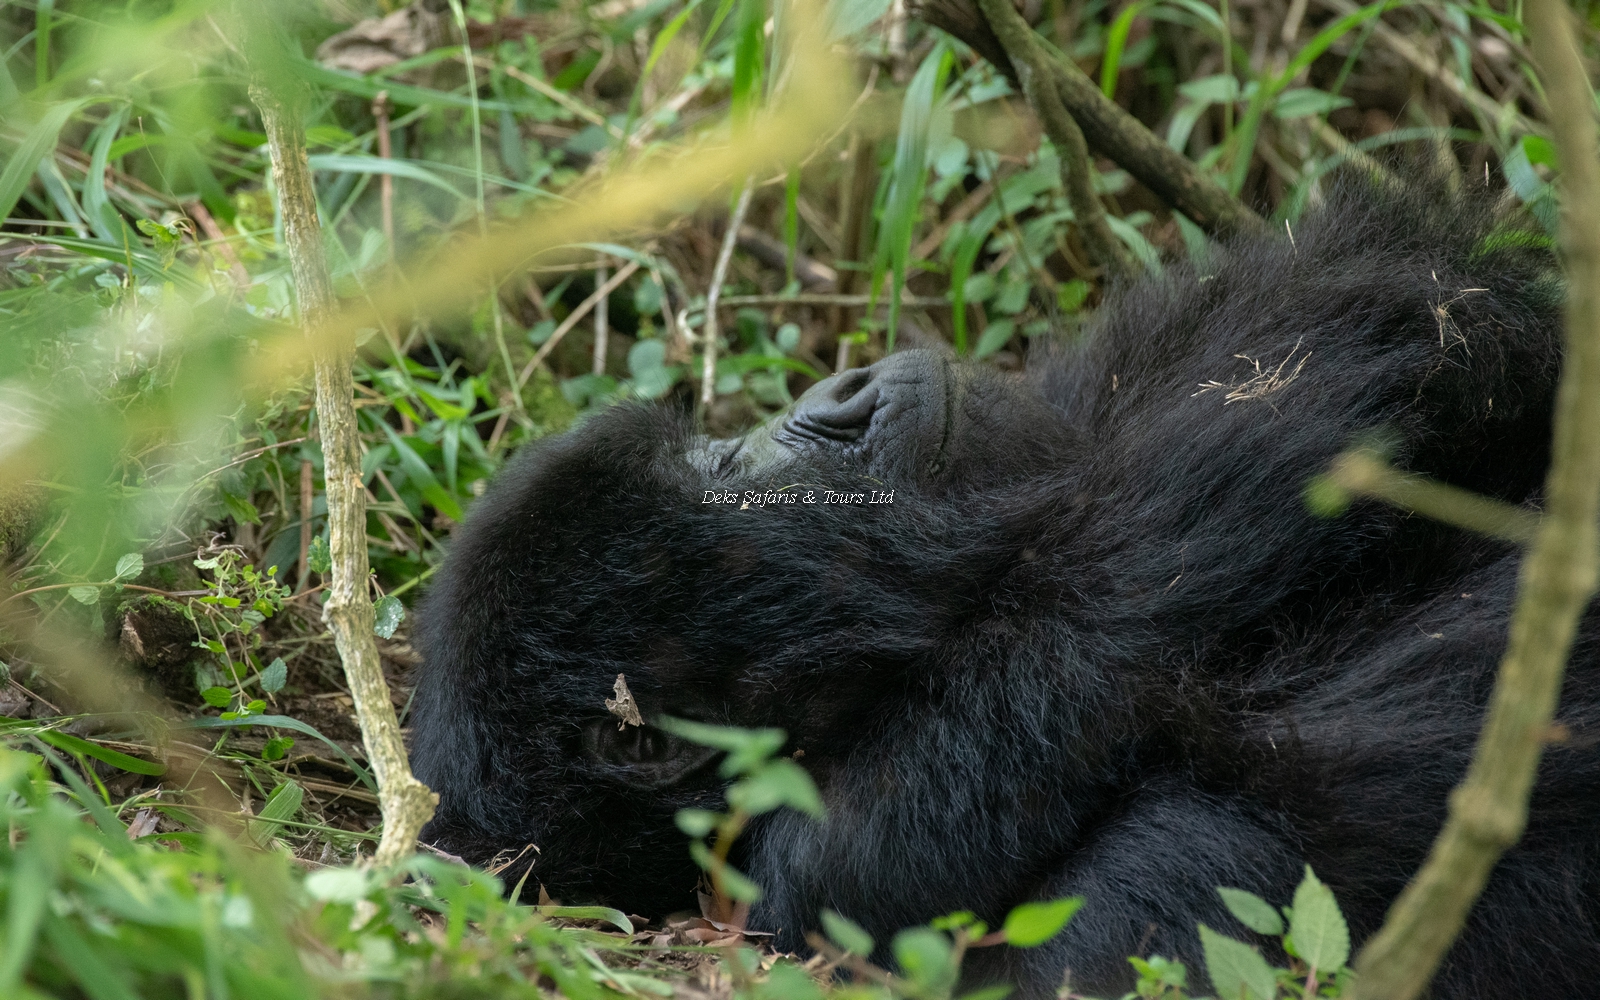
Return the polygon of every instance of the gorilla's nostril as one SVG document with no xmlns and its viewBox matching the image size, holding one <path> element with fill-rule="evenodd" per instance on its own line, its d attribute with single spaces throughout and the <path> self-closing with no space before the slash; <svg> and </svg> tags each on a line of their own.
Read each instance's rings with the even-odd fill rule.
<svg viewBox="0 0 1600 1000">
<path fill-rule="evenodd" d="M 862 367 L 848 371 L 837 376 L 838 382 L 829 394 L 835 403 L 844 403 L 853 397 L 870 383 L 872 379 L 870 372 Z"/>
</svg>

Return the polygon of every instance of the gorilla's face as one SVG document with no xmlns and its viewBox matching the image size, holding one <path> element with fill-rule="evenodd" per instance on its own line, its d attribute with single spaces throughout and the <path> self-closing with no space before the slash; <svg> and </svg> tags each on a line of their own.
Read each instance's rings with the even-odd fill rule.
<svg viewBox="0 0 1600 1000">
<path fill-rule="evenodd" d="M 429 836 L 478 862 L 511 843 L 539 845 L 535 876 L 556 896 L 607 900 L 651 913 L 680 906 L 697 878 L 671 815 L 684 806 L 718 807 L 721 782 L 708 752 L 650 725 L 620 728 L 603 706 L 617 674 L 624 673 L 648 723 L 665 714 L 716 723 L 783 727 L 824 788 L 832 749 L 842 754 L 874 724 L 875 692 L 908 673 L 974 600 L 973 581 L 1003 568 L 1024 546 L 998 545 L 974 526 L 1006 505 L 965 502 L 971 492 L 998 489 L 1047 463 L 1062 422 L 1020 378 L 910 350 L 818 382 L 783 416 L 739 439 L 712 440 L 696 435 L 685 416 L 662 407 L 618 406 L 526 451 L 478 503 L 421 615 L 418 643 L 428 662 L 417 694 L 414 756 L 420 776 L 446 796 L 443 814 L 485 846 L 436 823 Z M 806 692 L 821 670 L 858 667 L 829 683 L 829 699 Z"/>
<path fill-rule="evenodd" d="M 683 455 L 695 470 L 715 480 L 772 480 L 794 470 L 822 468 L 846 471 L 885 488 L 923 489 L 941 493 L 953 485 L 1025 470 L 1040 452 L 1026 446 L 1059 421 L 1037 404 L 1019 381 L 990 369 L 961 364 L 929 350 L 900 351 L 867 368 L 849 370 L 813 385 L 787 413 L 740 438 L 698 441 Z M 996 448 L 1002 441 L 1011 443 L 1011 460 Z"/>
</svg>

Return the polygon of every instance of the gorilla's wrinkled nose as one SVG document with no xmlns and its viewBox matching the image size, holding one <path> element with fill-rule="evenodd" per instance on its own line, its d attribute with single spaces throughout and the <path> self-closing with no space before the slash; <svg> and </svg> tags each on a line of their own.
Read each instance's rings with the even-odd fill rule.
<svg viewBox="0 0 1600 1000">
<path fill-rule="evenodd" d="M 915 350 L 897 353 L 866 368 L 849 370 L 816 383 L 798 399 L 782 427 L 783 435 L 815 442 L 858 442 L 872 430 L 874 414 L 892 418 L 944 402 L 943 359 L 931 352 Z"/>
</svg>

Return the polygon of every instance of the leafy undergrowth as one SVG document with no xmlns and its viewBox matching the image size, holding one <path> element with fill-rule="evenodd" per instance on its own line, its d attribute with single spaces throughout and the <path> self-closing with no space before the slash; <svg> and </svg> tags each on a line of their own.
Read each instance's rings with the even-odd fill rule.
<svg viewBox="0 0 1600 1000">
<path fill-rule="evenodd" d="M 137 767 L 141 761 L 50 729 L 10 738 L 0 752 L 0 817 L 9 833 L 10 850 L 0 852 L 0 904 L 5 912 L 0 994 L 7 997 L 165 998 L 455 997 L 682 998 L 710 1000 L 1000 1000 L 1010 988 L 998 983 L 962 993 L 961 960 L 972 947 L 1040 947 L 1058 935 L 1086 901 L 1077 897 L 1022 904 L 993 933 L 970 913 L 955 913 L 897 934 L 885 952 L 847 917 L 825 910 L 809 957 L 776 954 L 742 920 L 758 890 L 725 864 L 725 842 L 751 817 L 785 806 L 821 813 L 814 789 L 793 762 L 769 758 L 783 734 L 685 725 L 679 733 L 725 750 L 731 784 L 726 814 L 685 809 L 679 824 L 700 836 L 717 829 L 719 852 L 696 840 L 712 893 L 701 897 L 705 916 L 679 915 L 655 923 L 601 906 L 524 905 L 524 882 L 508 889 L 496 876 L 445 857 L 417 854 L 389 871 L 362 865 L 325 865 L 296 859 L 283 838 L 299 808 L 299 785 L 286 780 L 254 816 L 215 816 L 209 825 L 170 806 L 192 829 L 181 833 L 150 831 L 147 805 L 127 824 L 120 818 L 139 802 L 114 802 L 90 761 Z M 1221 887 L 1221 897 L 1241 925 L 1278 943 L 1289 964 L 1276 969 L 1256 948 L 1200 925 L 1207 974 L 1223 1000 L 1337 997 L 1348 982 L 1349 934 L 1331 892 L 1308 870 L 1291 906 L 1279 910 L 1250 893 Z M 1178 961 L 1130 957 L 1139 980 L 1133 997 L 1184 1000 L 1188 971 Z M 1069 971 L 1058 995 L 1073 998 Z M 888 956 L 893 972 L 869 961 Z"/>
</svg>

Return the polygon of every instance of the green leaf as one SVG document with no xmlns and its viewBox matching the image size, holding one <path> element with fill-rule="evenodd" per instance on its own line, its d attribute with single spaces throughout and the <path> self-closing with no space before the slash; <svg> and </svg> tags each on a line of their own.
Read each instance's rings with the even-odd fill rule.
<svg viewBox="0 0 1600 1000">
<path fill-rule="evenodd" d="M 1218 892 L 1231 914 L 1248 928 L 1262 934 L 1275 936 L 1283 934 L 1284 929 L 1282 918 L 1275 908 L 1260 897 L 1246 891 L 1227 887 L 1218 887 Z"/>
<path fill-rule="evenodd" d="M 763 895 L 762 888 L 724 861 L 719 861 L 701 840 L 689 843 L 690 854 L 698 864 L 713 877 L 713 882 L 719 882 L 724 893 L 735 901 L 746 902 L 757 902 Z"/>
<path fill-rule="evenodd" d="M 261 673 L 259 682 L 261 690 L 269 694 L 274 694 L 283 689 L 287 679 L 287 669 L 285 661 L 280 657 L 273 660 Z"/>
<path fill-rule="evenodd" d="M 892 950 L 903 973 L 915 983 L 933 986 L 953 977 L 950 939 L 943 933 L 928 927 L 913 927 L 896 934 L 892 944 Z"/>
<path fill-rule="evenodd" d="M 727 799 L 730 804 L 753 815 L 760 815 L 784 806 L 788 806 L 817 819 L 821 819 L 825 811 L 813 781 L 808 773 L 791 759 L 783 758 L 762 765 L 728 790 Z"/>
<path fill-rule="evenodd" d="M 608 923 L 624 933 L 632 933 L 634 928 L 631 922 L 623 912 L 613 908 L 601 906 L 558 906 L 551 905 L 530 907 L 535 911 L 545 916 L 569 919 L 597 920 Z"/>
<path fill-rule="evenodd" d="M 1289 88 L 1280 94 L 1273 108 L 1273 114 L 1281 120 L 1288 120 L 1315 115 L 1324 115 L 1336 109 L 1353 105 L 1353 101 L 1348 98 L 1338 96 L 1313 88 Z"/>
<path fill-rule="evenodd" d="M 312 873 L 305 878 L 304 889 L 312 898 L 329 902 L 352 904 L 365 898 L 373 884 L 375 872 L 369 868 L 329 867 Z"/>
<path fill-rule="evenodd" d="M 384 596 L 374 603 L 374 633 L 380 637 L 387 639 L 392 638 L 398 626 L 404 618 L 404 607 L 397 596 Z"/>
<path fill-rule="evenodd" d="M 1276 980 L 1274 970 L 1254 948 L 1212 930 L 1203 923 L 1198 926 L 1207 969 L 1214 989 L 1221 1000 L 1271 1000 L 1276 994 Z"/>
<path fill-rule="evenodd" d="M 304 798 L 304 789 L 292 780 L 285 780 L 273 790 L 257 815 L 257 819 L 249 824 L 251 836 L 257 843 L 266 844 L 277 834 L 284 824 L 299 812 Z"/>
<path fill-rule="evenodd" d="M 1025 903 L 1013 909 L 1007 916 L 1003 928 L 1008 943 L 1016 947 L 1034 947 L 1045 943 L 1061 931 L 1084 903 L 1084 897 L 1074 896 L 1054 900 Z"/>
<path fill-rule="evenodd" d="M 280 736 L 271 738 L 265 743 L 261 752 L 261 760 L 270 762 L 282 760 L 295 743 L 293 738 Z"/>
<path fill-rule="evenodd" d="M 990 321 L 980 338 L 975 353 L 976 358 L 984 358 L 997 352 L 1007 344 L 1015 333 L 1015 321 L 1010 319 Z"/>
<path fill-rule="evenodd" d="M 69 594 L 71 598 L 82 604 L 91 606 L 98 603 L 100 594 L 99 587 L 91 585 L 80 585 L 69 588 Z"/>
<path fill-rule="evenodd" d="M 783 729 L 747 729 L 736 727 L 720 726 L 663 716 L 657 720 L 658 727 L 687 741 L 727 752 L 729 756 L 721 763 L 720 772 L 726 778 L 750 772 L 780 750 L 787 738 Z"/>
<path fill-rule="evenodd" d="M 116 562 L 114 579 L 118 581 L 133 579 L 140 575 L 144 568 L 144 562 L 142 554 L 134 552 L 123 556 Z"/>
<path fill-rule="evenodd" d="M 1317 879 L 1308 865 L 1305 874 L 1294 896 L 1289 935 L 1298 956 L 1319 970 L 1331 972 L 1343 966 L 1349 956 L 1350 941 L 1348 928 L 1331 890 Z"/>
<path fill-rule="evenodd" d="M 3 172 L 0 172 L 0 218 L 9 216 L 28 185 L 39 163 L 55 146 L 60 132 L 69 117 L 91 99 L 83 98 L 54 105 L 30 128 L 15 152 L 11 154 Z"/>
<path fill-rule="evenodd" d="M 827 938 L 843 950 L 863 958 L 869 957 L 874 949 L 874 940 L 861 926 L 831 909 L 824 908 L 819 915 Z"/>
<path fill-rule="evenodd" d="M 308 567 L 311 571 L 325 574 L 331 571 L 332 565 L 331 553 L 327 539 L 322 536 L 316 536 L 312 540 L 308 549 L 307 558 Z"/>
<path fill-rule="evenodd" d="M 383 427 L 404 470 L 428 502 L 444 515 L 458 522 L 464 519 L 463 512 L 457 501 L 438 481 L 429 467 L 409 444 L 385 423 Z"/>
<path fill-rule="evenodd" d="M 201 698 L 209 705 L 216 708 L 225 708 L 231 703 L 233 695 L 230 689 L 219 686 L 213 686 L 201 691 Z"/>
<path fill-rule="evenodd" d="M 139 774 L 157 776 L 164 774 L 166 769 L 163 765 L 133 757 L 69 734 L 53 730 L 42 730 L 34 734 L 40 740 L 58 748 L 88 756 L 123 770 Z"/>
<path fill-rule="evenodd" d="M 827 38 L 833 41 L 856 34 L 884 16 L 893 0 L 831 0 L 827 12 Z"/>
<path fill-rule="evenodd" d="M 824 995 L 818 983 L 803 969 L 789 960 L 777 960 L 769 971 L 766 981 L 760 986 L 758 995 L 764 1000 L 824 1000 Z"/>
<path fill-rule="evenodd" d="M 708 835 L 722 818 L 720 814 L 708 810 L 688 808 L 678 810 L 675 816 L 675 823 L 682 832 L 691 837 L 702 838 Z"/>
<path fill-rule="evenodd" d="M 359 764 L 339 745 L 308 724 L 288 716 L 276 715 L 255 715 L 248 718 L 235 720 L 204 717 L 192 719 L 181 725 L 185 728 L 230 728 L 260 725 L 278 729 L 288 729 L 316 738 L 331 748 L 369 790 L 377 793 L 377 785 L 370 772 Z"/>
</svg>

